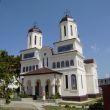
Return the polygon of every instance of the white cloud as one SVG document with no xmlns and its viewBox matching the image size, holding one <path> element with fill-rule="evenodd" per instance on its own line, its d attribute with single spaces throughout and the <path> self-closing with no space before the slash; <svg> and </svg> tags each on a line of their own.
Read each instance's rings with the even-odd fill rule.
<svg viewBox="0 0 110 110">
<path fill-rule="evenodd" d="M 96 43 L 92 45 L 91 48 L 94 52 L 98 52 L 99 50 L 99 49 L 96 44 Z"/>
</svg>

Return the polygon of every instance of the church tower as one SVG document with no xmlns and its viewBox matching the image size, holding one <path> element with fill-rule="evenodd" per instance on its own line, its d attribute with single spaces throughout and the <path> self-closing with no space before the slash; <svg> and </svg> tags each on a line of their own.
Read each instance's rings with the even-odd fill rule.
<svg viewBox="0 0 110 110">
<path fill-rule="evenodd" d="M 78 36 L 77 25 L 75 21 L 70 15 L 67 14 L 61 19 L 60 24 L 60 41 L 71 39 L 73 38 L 77 38 L 79 40 Z"/>
<path fill-rule="evenodd" d="M 36 47 L 37 49 L 41 49 L 42 47 L 42 32 L 35 24 L 30 30 L 29 28 L 28 35 L 27 47 L 28 49 Z"/>
<path fill-rule="evenodd" d="M 60 29 L 60 39 L 59 41 L 54 43 L 55 47 L 55 52 L 58 53 L 62 53 L 72 51 L 78 51 L 82 56 L 83 54 L 82 46 L 81 44 L 79 36 L 77 29 L 77 25 L 74 19 L 68 14 L 66 14 L 60 21 L 59 25 Z"/>
</svg>

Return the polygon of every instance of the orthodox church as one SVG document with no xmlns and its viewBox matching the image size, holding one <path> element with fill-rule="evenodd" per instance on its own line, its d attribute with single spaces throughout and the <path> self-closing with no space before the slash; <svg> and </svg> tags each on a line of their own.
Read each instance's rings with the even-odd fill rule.
<svg viewBox="0 0 110 110">
<path fill-rule="evenodd" d="M 70 15 L 66 15 L 60 20 L 59 24 L 60 34 L 60 40 L 56 42 L 52 43 L 54 44 L 54 48 L 47 47 L 43 47 L 43 45 L 42 41 L 43 37 L 42 32 L 40 28 L 36 26 L 34 26 L 28 30 L 27 41 L 27 49 L 20 51 L 22 56 L 21 63 L 21 67 L 20 80 L 24 87 L 23 88 L 22 87 L 20 88 L 22 92 L 22 89 L 24 88 L 25 92 L 29 95 L 31 95 L 35 98 L 39 98 L 43 100 L 45 100 L 59 94 L 63 100 L 80 101 L 87 100 L 89 96 L 90 97 L 97 97 L 99 93 L 98 87 L 97 66 L 97 65 L 94 59 L 85 59 L 83 52 L 82 46 L 80 40 L 77 29 L 77 25 L 74 19 Z"/>
</svg>

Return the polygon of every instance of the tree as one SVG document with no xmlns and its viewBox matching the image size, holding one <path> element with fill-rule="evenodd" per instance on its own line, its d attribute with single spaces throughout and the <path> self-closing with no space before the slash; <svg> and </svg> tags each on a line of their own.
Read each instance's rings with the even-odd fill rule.
<svg viewBox="0 0 110 110">
<path fill-rule="evenodd" d="M 19 75 L 20 71 L 20 56 L 17 56 L 15 57 L 11 55 L 8 55 L 8 52 L 3 50 L 0 50 L 0 97 L 2 97 L 6 99 L 6 103 L 9 103 L 10 101 L 10 97 L 13 92 L 17 87 L 17 81 L 14 79 L 17 79 Z"/>
</svg>

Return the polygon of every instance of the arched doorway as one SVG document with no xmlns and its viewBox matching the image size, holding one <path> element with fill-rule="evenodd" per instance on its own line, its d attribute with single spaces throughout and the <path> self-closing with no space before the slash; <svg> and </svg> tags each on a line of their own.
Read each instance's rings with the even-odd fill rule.
<svg viewBox="0 0 110 110">
<path fill-rule="evenodd" d="M 35 92 L 36 98 L 40 98 L 41 96 L 41 81 L 39 80 L 36 81 Z"/>
<path fill-rule="evenodd" d="M 51 94 L 51 90 L 50 85 L 51 83 L 49 79 L 47 81 L 46 79 L 46 84 L 45 89 L 46 99 L 50 98 Z"/>
</svg>

